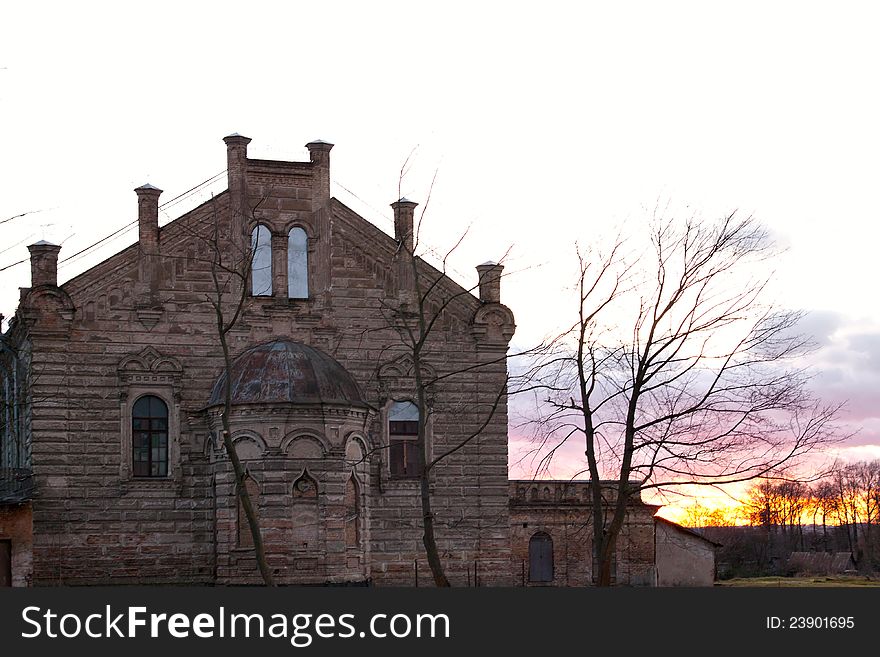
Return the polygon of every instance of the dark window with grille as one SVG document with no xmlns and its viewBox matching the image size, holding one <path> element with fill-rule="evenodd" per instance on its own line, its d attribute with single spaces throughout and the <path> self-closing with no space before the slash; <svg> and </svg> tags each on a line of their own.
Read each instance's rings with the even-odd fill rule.
<svg viewBox="0 0 880 657">
<path fill-rule="evenodd" d="M 531 538 L 529 542 L 529 582 L 553 582 L 553 542 L 551 537 L 545 532 L 537 532 Z"/>
<path fill-rule="evenodd" d="M 133 475 L 139 477 L 164 477 L 168 475 L 168 406 L 158 397 L 149 395 L 137 399 L 132 410 L 132 443 Z"/>
<path fill-rule="evenodd" d="M 412 402 L 394 402 L 389 413 L 389 456 L 390 474 L 395 477 L 418 477 L 421 473 L 419 456 L 418 431 L 419 420 L 418 409 Z"/>
</svg>

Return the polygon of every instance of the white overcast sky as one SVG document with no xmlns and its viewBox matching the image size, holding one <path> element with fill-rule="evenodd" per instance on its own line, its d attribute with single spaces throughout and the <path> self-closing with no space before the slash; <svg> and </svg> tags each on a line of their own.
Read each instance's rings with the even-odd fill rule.
<svg viewBox="0 0 880 657">
<path fill-rule="evenodd" d="M 657 203 L 692 209 L 710 218 L 734 209 L 758 216 L 788 250 L 779 262 L 779 291 L 785 304 L 814 312 L 807 324 L 822 344 L 820 388 L 832 397 L 853 399 L 850 421 L 864 427 L 853 455 L 880 455 L 880 415 L 877 411 L 880 353 L 880 307 L 875 280 L 880 213 L 877 191 L 880 178 L 880 6 L 870 2 L 466 2 L 234 2 L 4 2 L 0 11 L 0 121 L 5 129 L 0 157 L 0 220 L 24 212 L 40 212 L 0 225 L 0 268 L 27 256 L 25 245 L 42 238 L 63 243 L 62 259 L 136 218 L 135 187 L 147 181 L 165 190 L 163 202 L 225 169 L 223 136 L 234 131 L 252 137 L 251 157 L 306 160 L 305 142 L 320 138 L 334 143 L 331 172 L 336 196 L 388 231 L 391 203 L 397 196 L 401 164 L 412 154 L 402 193 L 423 204 L 433 173 L 438 172 L 428 215 L 426 240 L 440 250 L 471 225 L 470 238 L 454 263 L 458 278 L 474 283 L 474 265 L 513 250 L 507 268 L 525 271 L 505 279 L 503 297 L 517 315 L 521 340 L 527 341 L 568 321 L 559 299 L 576 240 L 586 244 L 622 220 L 637 227 Z M 0 271 L 0 313 L 13 314 L 19 287 L 30 285 L 26 264 Z M 135 241 L 133 229 L 96 254 L 61 268 L 62 280 Z"/>
</svg>

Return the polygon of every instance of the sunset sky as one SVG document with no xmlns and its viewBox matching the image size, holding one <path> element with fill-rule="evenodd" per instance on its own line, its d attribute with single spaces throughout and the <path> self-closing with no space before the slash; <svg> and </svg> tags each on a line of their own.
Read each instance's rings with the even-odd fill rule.
<svg viewBox="0 0 880 657">
<path fill-rule="evenodd" d="M 41 239 L 62 243 L 61 260 L 136 219 L 135 187 L 147 182 L 164 189 L 164 203 L 225 169 L 223 136 L 236 131 L 252 138 L 251 157 L 307 161 L 306 141 L 332 141 L 333 195 L 388 232 L 392 231 L 390 203 L 402 194 L 424 205 L 433 175 L 437 176 L 425 221 L 423 242 L 442 252 L 470 226 L 468 238 L 452 263 L 454 277 L 471 287 L 476 281 L 475 265 L 510 252 L 501 295 L 517 316 L 516 345 L 529 345 L 572 321 L 565 287 L 573 282 L 574 246 L 605 240 L 621 226 L 638 233 L 657 204 L 712 219 L 735 209 L 761 219 L 785 251 L 776 264 L 775 301 L 809 312 L 801 327 L 816 339 L 814 391 L 830 402 L 848 400 L 844 430 L 858 432 L 836 454 L 845 461 L 880 457 L 880 304 L 875 283 L 880 214 L 876 192 L 880 174 L 880 108 L 878 19 L 880 10 L 871 2 L 662 2 L 441 3 L 381 2 L 6 3 L 0 13 L 0 121 L 6 130 L 0 157 L 0 220 L 31 212 L 0 225 L 0 311 L 9 319 L 29 274 L 26 245 Z M 136 226 L 60 268 L 62 282 L 137 240 Z M 226 185 L 224 177 L 160 215 L 164 224 Z M 552 474 L 563 478 L 580 469 L 581 445 L 556 463 Z M 511 462 L 527 444 L 527 436 L 512 435 Z M 530 476 L 521 465 L 511 475 Z"/>
</svg>

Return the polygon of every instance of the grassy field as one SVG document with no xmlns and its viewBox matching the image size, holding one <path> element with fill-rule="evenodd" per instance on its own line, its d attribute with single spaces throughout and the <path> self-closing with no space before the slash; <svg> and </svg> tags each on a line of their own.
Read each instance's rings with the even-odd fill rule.
<svg viewBox="0 0 880 657">
<path fill-rule="evenodd" d="M 735 578 L 716 582 L 716 586 L 729 587 L 880 587 L 880 579 L 875 577 L 834 575 L 835 576 L 768 577 L 746 578 Z"/>
</svg>

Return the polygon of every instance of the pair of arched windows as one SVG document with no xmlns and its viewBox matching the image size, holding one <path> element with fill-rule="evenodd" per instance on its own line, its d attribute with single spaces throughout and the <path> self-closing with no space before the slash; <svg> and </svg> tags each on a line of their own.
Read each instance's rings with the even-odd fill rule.
<svg viewBox="0 0 880 657">
<path fill-rule="evenodd" d="M 301 227 L 294 227 L 288 232 L 287 249 L 288 298 L 297 299 L 305 299 L 309 298 L 308 273 L 308 236 Z M 253 296 L 273 296 L 272 245 L 271 231 L 264 225 L 260 224 L 252 230 L 251 292 Z"/>
</svg>

